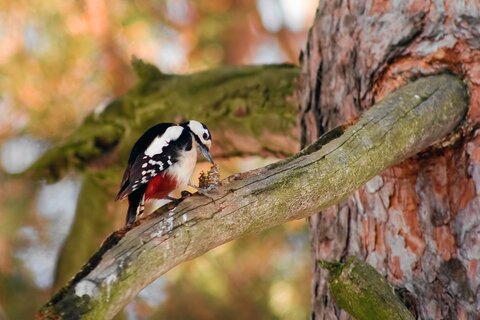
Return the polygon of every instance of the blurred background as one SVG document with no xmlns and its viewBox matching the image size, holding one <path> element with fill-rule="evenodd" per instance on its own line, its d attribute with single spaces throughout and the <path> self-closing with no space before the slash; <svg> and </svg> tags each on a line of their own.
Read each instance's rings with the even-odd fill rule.
<svg viewBox="0 0 480 320">
<path fill-rule="evenodd" d="M 123 94 L 136 82 L 129 60 L 134 55 L 158 66 L 161 71 L 171 73 L 187 73 L 225 65 L 258 64 L 288 62 L 297 64 L 300 51 L 306 42 L 308 27 L 312 24 L 317 0 L 149 0 L 127 1 L 85 0 L 78 1 L 46 0 L 0 1 L 0 319 L 31 319 L 36 311 L 51 295 L 58 255 L 71 226 L 83 177 L 74 173 L 53 184 L 11 176 L 23 171 L 48 148 L 70 134 L 93 109 L 106 105 L 113 98 Z M 305 221 L 296 221 L 224 245 L 201 257 L 176 268 L 144 290 L 126 309 L 121 319 L 307 319 L 310 311 L 310 277 L 311 269 L 308 234 Z M 220 164 L 223 176 L 260 166 L 275 159 L 228 159 Z M 123 222 L 123 212 L 118 214 L 118 226 Z"/>
</svg>

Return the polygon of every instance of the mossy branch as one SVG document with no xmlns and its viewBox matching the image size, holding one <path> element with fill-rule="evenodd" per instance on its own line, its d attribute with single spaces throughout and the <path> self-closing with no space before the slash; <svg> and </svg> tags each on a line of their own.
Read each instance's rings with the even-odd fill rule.
<svg viewBox="0 0 480 320">
<path fill-rule="evenodd" d="M 63 143 L 48 151 L 34 166 L 31 171 L 37 175 L 55 180 L 71 169 L 84 170 L 82 187 L 73 224 L 60 253 L 53 288 L 58 288 L 71 278 L 98 247 L 98 239 L 106 236 L 114 223 L 110 203 L 123 171 L 127 156 L 134 141 L 152 123 L 164 121 L 179 121 L 190 118 L 201 119 L 212 129 L 215 143 L 213 153 L 218 160 L 220 156 L 243 155 L 266 155 L 287 156 L 299 150 L 295 116 L 297 104 L 293 94 L 294 83 L 298 73 L 297 67 L 289 65 L 252 66 L 234 68 L 225 68 L 181 76 L 161 73 L 156 67 L 136 58 L 132 64 L 139 78 L 139 82 L 128 94 L 107 106 L 105 110 L 95 112 Z"/>
<path fill-rule="evenodd" d="M 300 70 L 296 67 L 288 64 L 233 67 L 227 67 L 185 75 L 163 74 L 153 65 L 134 58 L 133 65 L 140 81 L 124 96 L 108 104 L 105 109 L 95 111 L 86 118 L 81 126 L 61 143 L 49 150 L 32 166 L 28 172 L 38 177 L 56 180 L 72 169 L 81 171 L 87 168 L 100 168 L 126 162 L 118 159 L 126 159 L 131 147 L 137 138 L 148 128 L 159 122 L 179 122 L 190 119 L 196 119 L 206 123 L 212 131 L 215 143 L 212 153 L 215 157 L 251 154 L 258 155 L 289 156 L 299 150 L 296 110 L 298 104 L 294 93 L 296 80 Z"/>
<path fill-rule="evenodd" d="M 330 276 L 329 280 L 330 290 L 338 305 L 356 319 L 361 320 L 414 320 L 414 317 L 396 295 L 393 288 L 389 285 L 385 278 L 366 262 L 362 261 L 355 257 L 349 257 L 345 263 L 319 261 L 320 266 L 330 271 Z"/>
<path fill-rule="evenodd" d="M 396 91 L 364 113 L 357 123 L 323 141 L 323 145 L 318 144 L 297 156 L 257 170 L 233 176 L 222 182 L 217 191 L 206 196 L 194 195 L 172 205 L 163 207 L 148 217 L 110 236 L 77 276 L 48 302 L 39 312 L 38 319 L 69 319 L 73 318 L 92 319 L 110 319 L 118 312 L 143 288 L 170 269 L 183 262 L 194 258 L 222 244 L 252 232 L 257 232 L 285 222 L 306 217 L 339 202 L 375 175 L 428 147 L 454 130 L 461 122 L 467 111 L 467 94 L 463 82 L 451 75 L 441 75 L 420 79 Z"/>
</svg>

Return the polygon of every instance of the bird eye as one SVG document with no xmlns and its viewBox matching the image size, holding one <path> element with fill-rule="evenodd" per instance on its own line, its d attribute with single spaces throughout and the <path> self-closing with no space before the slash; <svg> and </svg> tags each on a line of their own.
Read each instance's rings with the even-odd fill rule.
<svg viewBox="0 0 480 320">
<path fill-rule="evenodd" d="M 208 133 L 205 132 L 203 135 L 203 139 L 206 140 L 208 139 Z"/>
</svg>

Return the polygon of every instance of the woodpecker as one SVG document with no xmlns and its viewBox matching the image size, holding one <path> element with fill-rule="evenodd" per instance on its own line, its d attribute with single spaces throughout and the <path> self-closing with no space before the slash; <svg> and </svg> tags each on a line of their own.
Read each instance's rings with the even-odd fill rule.
<svg viewBox="0 0 480 320">
<path fill-rule="evenodd" d="M 167 123 L 160 123 L 147 130 L 134 145 L 129 156 L 127 167 L 123 175 L 120 189 L 115 200 L 120 200 L 128 197 L 129 206 L 126 219 L 126 225 L 132 222 L 143 213 L 145 202 L 152 199 L 169 199 L 169 193 L 180 187 L 184 187 L 190 184 L 190 180 L 197 161 L 197 151 L 201 153 L 209 162 L 213 163 L 209 150 L 211 146 L 211 133 L 205 125 L 195 120 L 191 120 L 181 124 Z"/>
</svg>

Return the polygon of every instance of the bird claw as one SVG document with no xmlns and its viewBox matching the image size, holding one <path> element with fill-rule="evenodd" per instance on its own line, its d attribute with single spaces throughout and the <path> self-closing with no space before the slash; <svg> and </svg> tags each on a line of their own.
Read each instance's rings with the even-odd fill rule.
<svg viewBox="0 0 480 320">
<path fill-rule="evenodd" d="M 185 198 L 191 196 L 192 194 L 192 193 L 186 190 L 182 190 L 184 191 L 181 191 L 181 198 Z"/>
</svg>

